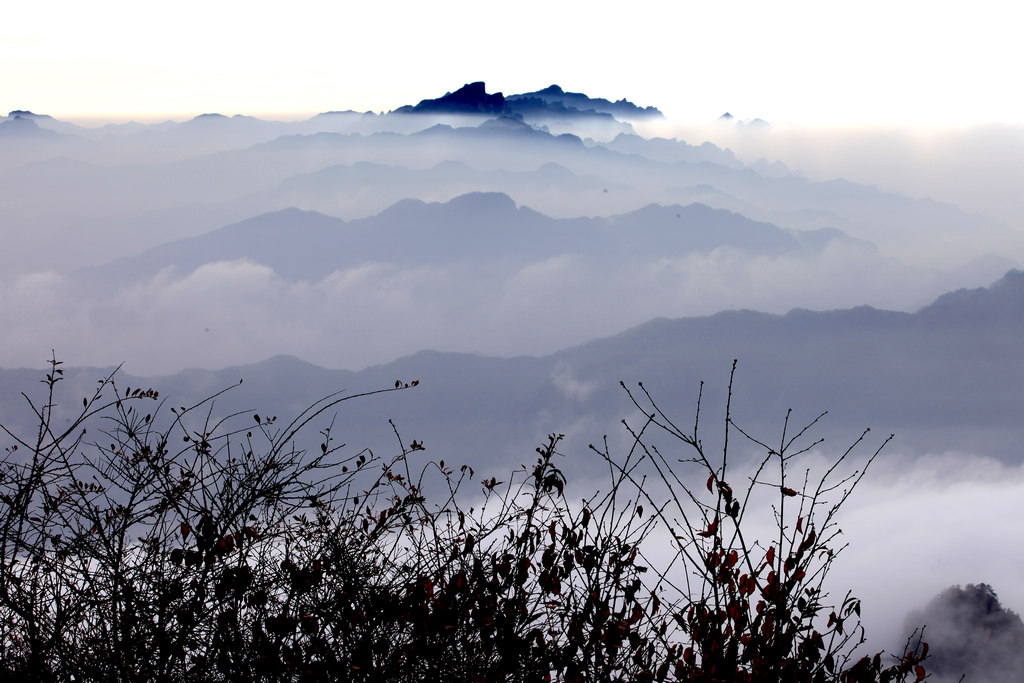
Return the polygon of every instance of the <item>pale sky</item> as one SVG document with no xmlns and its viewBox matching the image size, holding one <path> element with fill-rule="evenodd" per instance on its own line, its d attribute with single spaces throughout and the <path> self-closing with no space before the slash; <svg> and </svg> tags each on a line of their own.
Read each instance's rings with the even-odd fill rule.
<svg viewBox="0 0 1024 683">
<path fill-rule="evenodd" d="M 658 106 L 673 120 L 706 121 L 728 110 L 740 119 L 760 117 L 774 123 L 940 125 L 1024 123 L 1024 101 L 1018 84 L 1024 46 L 1018 35 L 1024 10 L 1001 0 L 971 2 L 867 0 L 840 3 L 802 0 L 710 2 L 550 2 L 483 3 L 471 1 L 349 3 L 300 0 L 285 3 L 260 0 L 183 0 L 173 3 L 100 0 L 89 2 L 7 3 L 0 26 L 0 110 L 26 109 L 74 120 L 90 116 L 109 119 L 185 117 L 205 112 L 300 118 L 331 109 L 387 110 L 452 90 L 469 81 L 486 80 L 489 91 L 522 92 L 555 84 L 592 95 Z"/>
</svg>

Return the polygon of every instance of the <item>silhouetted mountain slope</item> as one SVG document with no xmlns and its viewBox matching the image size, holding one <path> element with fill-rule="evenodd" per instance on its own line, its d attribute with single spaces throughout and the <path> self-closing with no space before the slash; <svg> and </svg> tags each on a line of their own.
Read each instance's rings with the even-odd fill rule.
<svg viewBox="0 0 1024 683">
<path fill-rule="evenodd" d="M 76 126 L 24 111 L 14 110 L 7 117 L 0 116 L 0 174 L 28 163 L 36 162 L 56 157 L 78 156 L 87 157 L 94 155 L 97 151 L 97 145 L 71 132 Z M 19 195 L 3 192 L 0 196 L 0 208 Z"/>
<path fill-rule="evenodd" d="M 13 226 L 33 225 L 24 243 L 12 244 L 6 260 L 39 269 L 43 245 L 55 234 L 78 261 L 97 264 L 172 240 L 205 232 L 225 223 L 290 205 L 274 199 L 274 189 L 296 178 L 333 167 L 367 162 L 381 166 L 427 169 L 447 161 L 479 170 L 527 173 L 553 163 L 576 175 L 603 179 L 605 192 L 552 179 L 550 191 L 482 184 L 476 187 L 435 186 L 432 192 L 412 190 L 401 196 L 443 201 L 470 190 L 505 191 L 517 201 L 551 213 L 564 206 L 561 215 L 608 215 L 632 211 L 653 201 L 666 204 L 700 201 L 789 228 L 812 229 L 831 226 L 878 245 L 886 255 L 926 259 L 934 245 L 961 244 L 965 260 L 976 256 L 989 235 L 1002 235 L 1002 227 L 948 205 L 881 192 L 877 188 L 845 182 L 812 182 L 796 175 L 765 175 L 741 166 L 730 153 L 710 145 L 691 146 L 681 142 L 620 137 L 604 145 L 570 134 L 553 135 L 506 116 L 469 127 L 433 126 L 411 133 L 276 135 L 291 125 L 239 117 L 205 116 L 168 127 L 152 126 L 137 135 L 147 135 L 145 162 L 121 163 L 136 148 L 117 135 L 101 141 L 74 136 L 36 144 L 15 136 L 0 144 L 12 153 L 0 156 L 0 219 Z M 347 189 L 339 187 L 337 200 L 299 206 L 306 209 L 346 211 L 342 217 L 356 218 L 384 207 L 345 199 Z M 6 163 L 32 148 L 43 158 L 11 169 Z M 362 181 L 371 195 L 388 186 L 388 178 Z M 175 156 L 188 149 L 188 159 L 165 160 L 164 146 Z"/>
<path fill-rule="evenodd" d="M 939 323 L 954 325 L 1018 325 L 1024 318 L 1024 296 L 1020 295 L 1024 287 L 1024 271 L 1014 270 L 988 288 L 962 289 L 942 295 L 934 302 L 919 312 L 920 317 Z"/>
<path fill-rule="evenodd" d="M 557 85 L 552 85 L 541 90 L 509 96 L 505 101 L 513 111 L 523 113 L 535 109 L 549 113 L 560 110 L 582 112 L 592 111 L 611 115 L 621 119 L 659 118 L 663 115 L 655 106 L 640 107 L 625 99 L 612 102 L 603 98 L 592 98 L 582 93 L 567 92 Z"/>
<path fill-rule="evenodd" d="M 414 105 L 406 105 L 395 110 L 393 114 L 481 114 L 503 116 L 517 116 L 527 119 L 569 118 L 588 119 L 632 119 L 662 117 L 661 111 L 654 107 L 640 107 L 624 99 L 614 102 L 601 98 L 593 98 L 581 93 L 567 92 L 555 84 L 541 90 L 504 97 L 502 93 L 487 94 L 484 82 L 474 82 L 436 99 L 425 99 Z"/>
<path fill-rule="evenodd" d="M 41 128 L 31 116 L 23 115 L 12 111 L 12 115 L 5 119 L 0 121 L 0 136 L 11 137 L 17 136 L 25 138 L 42 137 L 52 138 L 61 135 L 53 131 Z"/>
<path fill-rule="evenodd" d="M 626 185 L 610 182 L 598 176 L 577 174 L 557 163 L 545 163 L 527 171 L 511 171 L 500 169 L 478 169 L 457 161 L 445 161 L 429 168 L 411 168 L 366 162 L 330 166 L 321 170 L 291 177 L 272 190 L 251 196 L 251 202 L 262 201 L 280 206 L 293 206 L 344 217 L 355 218 L 375 214 L 403 199 L 420 199 L 426 201 L 445 201 L 468 192 L 502 192 L 522 203 L 555 218 L 579 215 L 578 208 L 583 197 L 600 195 L 604 189 L 615 192 L 616 202 L 611 213 L 621 213 L 636 207 L 646 195 Z M 706 197 L 707 193 L 692 190 L 678 193 L 678 197 Z M 661 203 L 691 203 L 665 201 L 659 196 L 655 199 Z"/>
<path fill-rule="evenodd" d="M 405 436 L 426 441 L 430 457 L 507 467 L 508 458 L 526 458 L 547 432 L 568 432 L 572 468 L 586 463 L 585 444 L 606 434 L 621 435 L 617 420 L 633 412 L 617 382 L 642 382 L 668 413 L 686 422 L 692 418 L 698 384 L 703 379 L 705 413 L 715 426 L 722 411 L 731 360 L 740 359 L 734 395 L 733 419 L 753 433 L 774 440 L 786 411 L 792 407 L 794 424 L 807 422 L 824 410 L 830 410 L 823 432 L 844 441 L 871 425 L 879 434 L 897 432 L 896 452 L 966 451 L 1017 463 L 1024 460 L 1020 386 L 1024 386 L 1024 352 L 1018 341 L 1024 333 L 1024 317 L 998 314 L 1016 308 L 1024 298 L 1024 275 L 1015 272 L 967 298 L 945 296 L 942 310 L 932 306 L 912 315 L 863 307 L 820 313 L 796 310 L 784 316 L 733 310 L 706 317 L 654 320 L 617 335 L 541 357 L 491 358 L 473 355 L 427 351 L 359 371 L 326 370 L 286 357 L 215 372 L 193 370 L 153 380 L 124 375 L 122 385 L 153 385 L 180 406 L 245 379 L 244 384 L 218 400 L 218 408 L 226 412 L 249 409 L 285 416 L 338 389 L 353 393 L 418 378 L 418 388 L 378 401 L 348 403 L 338 413 L 344 440 L 357 446 L 387 444 L 392 437 L 386 418 L 393 417 Z M 17 391 L 35 391 L 37 375 L 25 370 L 0 371 L 0 415 L 25 415 Z M 71 408 L 93 385 L 99 370 L 66 370 Z M 995 313 L 1001 324 L 958 325 L 954 322 L 980 307 Z M 402 334 L 403 321 L 395 320 L 396 334 Z"/>
<path fill-rule="evenodd" d="M 508 113 L 502 93 L 487 94 L 484 82 L 473 82 L 465 85 L 461 88 L 453 92 L 449 92 L 440 98 L 423 100 L 414 106 L 407 105 L 397 109 L 392 113 L 422 113 L 491 114 L 489 115 Z"/>
<path fill-rule="evenodd" d="M 730 167 L 705 160 L 660 160 L 615 150 L 613 145 L 587 145 L 579 137 L 566 134 L 555 136 L 521 125 L 452 128 L 438 125 L 412 136 L 376 136 L 367 140 L 337 136 L 330 140 L 289 138 L 276 141 L 262 151 L 279 159 L 278 167 L 287 167 L 291 158 L 308 158 L 314 149 L 340 157 L 367 159 L 368 149 L 374 148 L 373 160 L 388 164 L 399 157 L 390 155 L 391 145 L 401 145 L 402 157 L 424 159 L 443 149 L 444 161 L 455 161 L 479 168 L 491 168 L 494 159 L 502 159 L 505 170 L 524 171 L 536 168 L 538 158 L 561 165 L 576 173 L 601 176 L 611 182 L 640 188 L 649 193 L 661 193 L 673 188 L 708 186 L 742 203 L 744 215 L 771 222 L 774 215 L 787 217 L 787 227 L 837 227 L 878 245 L 889 253 L 928 254 L 930 243 L 949 239 L 964 240 L 967 234 L 978 244 L 999 228 L 992 221 L 931 200 L 917 200 L 846 181 L 813 182 L 798 176 L 766 177 L 748 168 Z M 593 201 L 598 212 L 602 205 L 599 198 Z M 800 224 L 792 219 L 803 216 Z M 964 254 L 971 253 L 966 243 Z M 822 226 L 821 216 L 829 222 Z"/>
<path fill-rule="evenodd" d="M 470 193 L 439 204 L 410 199 L 401 201 L 375 216 L 347 222 L 312 212 L 289 209 L 259 216 L 200 236 L 173 242 L 83 273 L 112 286 L 151 276 L 168 267 L 185 274 L 204 264 L 227 260 L 247 259 L 270 267 L 280 276 L 290 280 L 317 280 L 337 270 L 369 262 L 390 262 L 403 264 L 490 263 L 519 265 L 564 254 L 576 254 L 601 261 L 674 257 L 726 247 L 757 254 L 799 253 L 805 248 L 793 234 L 770 224 L 752 221 L 739 215 L 698 204 L 669 206 L 651 205 L 630 213 L 606 218 L 553 219 L 525 207 L 519 207 L 504 193 Z M 824 244 L 835 235 L 808 239 Z"/>
<path fill-rule="evenodd" d="M 123 284 L 152 277 L 163 269 L 172 269 L 178 274 L 188 273 L 205 264 L 244 259 L 271 266 L 279 276 L 294 280 L 314 279 L 332 271 L 340 257 L 338 239 L 345 223 L 339 219 L 312 212 L 285 209 L 226 226 L 213 234 L 189 238 L 153 248 L 135 257 L 116 260 L 108 266 L 80 271 L 91 279 L 98 276 L 107 285 Z"/>
<path fill-rule="evenodd" d="M 731 150 L 721 148 L 708 142 L 696 146 L 675 139 L 657 138 L 646 138 L 632 134 L 620 134 L 610 141 L 602 144 L 605 148 L 625 154 L 634 154 L 652 160 L 670 163 L 681 161 L 693 163 L 708 162 L 732 168 L 743 168 L 744 166 L 735 156 Z"/>
<path fill-rule="evenodd" d="M 930 647 L 928 670 L 939 683 L 959 681 L 963 675 L 965 681 L 984 683 L 1018 683 L 1024 670 L 1024 623 L 1019 615 L 1003 607 L 992 587 L 983 583 L 964 587 L 952 586 L 933 598 L 925 608 L 908 615 L 906 622 L 909 630 L 925 625 L 925 635 Z"/>
</svg>

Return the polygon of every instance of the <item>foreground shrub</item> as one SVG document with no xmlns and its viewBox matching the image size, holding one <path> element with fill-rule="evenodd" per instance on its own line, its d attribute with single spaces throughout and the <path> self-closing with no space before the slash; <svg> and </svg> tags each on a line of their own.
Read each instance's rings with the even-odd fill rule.
<svg viewBox="0 0 1024 683">
<path fill-rule="evenodd" d="M 104 379 L 68 428 L 58 432 L 51 417 L 63 371 L 53 359 L 42 405 L 28 401 L 40 428 L 31 438 L 13 434 L 0 469 L 0 668 L 20 680 L 135 681 L 888 681 L 924 678 L 920 638 L 899 657 L 858 657 L 860 603 L 849 594 L 833 605 L 823 586 L 836 554 L 835 514 L 864 471 L 843 479 L 835 474 L 850 450 L 820 477 L 789 482 L 788 464 L 808 447 L 805 429 L 790 437 L 788 419 L 776 448 L 757 441 L 734 425 L 726 405 L 722 456 L 710 459 L 699 436 L 700 400 L 692 432 L 681 431 L 643 390 L 628 394 L 648 418 L 631 426 L 632 448 L 620 458 L 605 446 L 591 449 L 611 473 L 606 489 L 574 504 L 566 499 L 566 480 L 558 466 L 560 435 L 550 435 L 533 465 L 496 479 L 439 461 L 414 468 L 410 456 L 424 447 L 396 436 L 397 454 L 389 459 L 367 450 L 348 453 L 334 443 L 332 413 L 346 401 L 413 388 L 416 381 L 358 395 L 328 397 L 283 426 L 276 419 L 248 413 L 215 418 L 215 396 L 191 407 L 168 408 L 154 389 L 120 389 L 113 374 Z M 762 447 L 764 459 L 746 487 L 730 485 L 729 435 Z M 776 498 L 771 539 L 748 537 L 752 494 L 766 491 Z M 326 422 L 314 453 L 297 448 L 297 438 Z M 647 559 L 654 548 L 664 560 L 657 566 Z M 653 440 L 668 437 L 671 453 Z"/>
</svg>

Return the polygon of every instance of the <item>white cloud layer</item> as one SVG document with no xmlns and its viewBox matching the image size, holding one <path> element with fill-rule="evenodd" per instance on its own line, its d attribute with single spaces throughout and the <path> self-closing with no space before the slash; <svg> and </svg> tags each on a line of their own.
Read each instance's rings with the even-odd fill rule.
<svg viewBox="0 0 1024 683">
<path fill-rule="evenodd" d="M 49 272 L 25 275 L 0 286 L 0 316 L 7 322 L 0 331 L 4 367 L 40 366 L 52 347 L 74 365 L 108 365 L 125 361 L 130 371 L 140 374 L 171 373 L 186 367 L 218 368 L 288 353 L 327 367 L 357 369 L 427 348 L 498 355 L 543 354 L 617 332 L 659 316 L 683 317 L 739 308 L 781 313 L 796 307 L 815 309 L 847 308 L 867 303 L 880 308 L 915 309 L 957 284 L 977 286 L 988 282 L 955 282 L 947 276 L 927 276 L 853 246 L 833 245 L 815 257 L 756 257 L 726 248 L 675 259 L 628 262 L 614 269 L 573 256 L 558 256 L 509 270 L 494 268 L 485 272 L 463 265 L 401 267 L 379 261 L 337 271 L 318 281 L 286 281 L 268 267 L 245 260 L 209 263 L 184 276 L 169 268 L 138 284 L 110 291 L 94 289 L 74 278 Z"/>
<path fill-rule="evenodd" d="M 1024 589 L 1020 581 L 1020 568 L 1024 563 L 1024 518 L 1019 513 L 1020 500 L 1024 499 L 1024 468 L 965 453 L 940 453 L 912 459 L 893 453 L 882 459 L 851 498 L 840 522 L 849 547 L 833 575 L 836 585 L 850 586 L 863 598 L 865 623 L 873 642 L 899 643 L 906 612 L 921 607 L 947 586 L 986 583 L 994 586 L 1005 608 L 1024 613 Z"/>
</svg>

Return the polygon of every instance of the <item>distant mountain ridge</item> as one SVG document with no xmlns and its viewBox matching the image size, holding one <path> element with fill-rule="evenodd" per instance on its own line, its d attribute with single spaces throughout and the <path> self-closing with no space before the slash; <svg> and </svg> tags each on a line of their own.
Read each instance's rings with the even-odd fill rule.
<svg viewBox="0 0 1024 683">
<path fill-rule="evenodd" d="M 449 92 L 439 98 L 422 100 L 416 105 L 407 105 L 396 109 L 391 113 L 448 113 L 461 114 L 465 113 L 498 115 L 510 113 L 502 93 L 487 94 L 484 82 L 475 82 L 467 84 L 453 92 Z"/>
<path fill-rule="evenodd" d="M 56 137 L 60 135 L 58 132 L 39 126 L 34 115 L 29 112 L 13 112 L 10 116 L 4 120 L 0 120 L 0 136 L 9 137 L 15 137 L 13 136 L 32 138 L 45 137 Z"/>
<path fill-rule="evenodd" d="M 515 203 L 507 194 L 496 192 L 472 192 L 439 204 L 410 199 L 402 200 L 373 217 L 349 221 L 294 208 L 268 213 L 195 237 L 171 242 L 107 265 L 80 271 L 87 278 L 122 284 L 152 276 L 170 267 L 187 274 L 205 263 L 246 259 L 269 266 L 280 276 L 290 280 L 319 280 L 332 272 L 368 262 L 394 262 L 411 265 L 462 262 L 506 262 L 522 264 L 563 254 L 577 254 L 600 260 L 624 261 L 633 258 L 675 257 L 724 247 L 764 255 L 819 250 L 833 240 L 846 238 L 841 231 L 789 232 L 776 226 L 696 203 L 685 206 L 652 204 L 632 212 L 616 216 L 554 219 Z"/>
<path fill-rule="evenodd" d="M 548 189 L 534 183 L 526 195 L 496 182 L 479 182 L 467 176 L 443 188 L 435 180 L 429 192 L 411 189 L 400 196 L 442 201 L 472 190 L 502 191 L 549 215 L 567 206 L 559 216 L 624 213 L 652 202 L 669 204 L 699 201 L 759 220 L 797 229 L 835 227 L 879 246 L 884 252 L 900 257 L 927 252 L 930 244 L 958 243 L 967 260 L 982 255 L 971 250 L 1007 233 L 1004 227 L 948 205 L 883 192 L 874 187 L 841 181 L 812 182 L 781 167 L 746 166 L 725 148 L 657 138 L 649 140 L 618 130 L 604 143 L 569 133 L 556 134 L 509 116 L 479 115 L 469 122 L 478 125 L 432 125 L 431 117 L 340 112 L 300 122 L 273 122 L 241 116 L 201 115 L 188 121 L 89 130 L 42 116 L 2 120 L 0 126 L 15 133 L 0 136 L 0 184 L 4 187 L 0 218 L 14 225 L 32 223 L 34 236 L 61 231 L 78 259 L 94 265 L 104 262 L 103 252 L 127 255 L 155 245 L 154 236 L 194 234 L 289 205 L 350 218 L 377 212 L 398 198 L 386 179 L 356 178 L 363 189 L 350 193 L 349 186 L 327 187 L 303 204 L 273 197 L 275 187 L 334 165 L 368 162 L 399 168 L 406 165 L 421 168 L 450 161 L 467 165 L 476 175 L 493 168 L 495 159 L 507 159 L 504 170 L 521 173 L 552 162 L 612 190 L 603 197 L 577 183 L 550 182 Z M 42 249 L 35 245 L 7 258 L 9 263 L 38 262 Z M 63 180 L 61 201 L 47 201 L 56 173 Z M 116 230 L 123 234 L 101 246 L 94 235 Z M 20 135 L 18 123 L 30 125 L 39 135 Z M 1018 263 L 1011 261 L 986 274 L 986 279 Z M 130 161 L 106 160 L 103 149 Z M 182 149 L 191 149 L 199 155 L 181 160 Z M 32 163 L 16 163 L 24 152 Z M 551 87 L 537 92 L 554 96 Z"/>
<path fill-rule="evenodd" d="M 406 114 L 444 113 L 449 114 L 479 114 L 525 118 L 560 118 L 564 117 L 633 119 L 662 118 L 662 114 L 655 106 L 641 107 L 623 98 L 614 102 L 601 98 L 592 98 L 582 93 L 567 92 L 557 85 L 552 85 L 541 90 L 505 97 L 501 92 L 488 94 L 484 82 L 473 82 L 435 99 L 425 99 L 414 105 L 406 105 L 396 109 L 391 113 Z"/>
<path fill-rule="evenodd" d="M 651 118 L 663 118 L 662 112 L 654 106 L 641 107 L 623 98 L 613 102 L 603 98 L 592 98 L 582 93 L 564 91 L 560 86 L 554 84 L 541 90 L 509 96 L 507 100 L 515 111 L 524 112 L 536 107 L 552 112 L 560 111 L 571 112 L 585 112 L 589 110 L 609 114 L 618 118 L 632 119 Z M 538 101 L 544 104 L 539 107 Z"/>
<path fill-rule="evenodd" d="M 1024 271 L 1015 269 L 1008 272 L 1003 278 L 986 288 L 962 289 L 944 294 L 918 312 L 920 316 L 937 321 L 945 321 L 957 325 L 984 324 L 1015 324 L 1024 319 Z"/>
<path fill-rule="evenodd" d="M 508 458 L 527 458 L 536 442 L 552 431 L 575 433 L 567 442 L 568 468 L 578 468 L 585 461 L 585 443 L 622 431 L 617 422 L 633 410 L 617 383 L 641 381 L 671 416 L 692 419 L 699 381 L 704 381 L 705 414 L 720 416 L 732 359 L 739 359 L 732 418 L 755 433 L 775 433 L 789 408 L 796 422 L 807 422 L 823 410 L 832 411 L 825 423 L 827 433 L 858 434 L 867 425 L 882 434 L 897 433 L 893 451 L 919 453 L 963 450 L 1009 462 L 1024 462 L 1024 424 L 1020 422 L 1021 388 L 1024 384 L 1024 318 L 1015 313 L 1024 297 L 1024 272 L 1012 271 L 988 288 L 952 293 L 914 314 L 862 307 L 824 312 L 796 310 L 781 316 L 742 310 L 695 318 L 657 319 L 614 335 L 540 357 L 495 358 L 463 353 L 424 351 L 359 371 L 325 369 L 287 356 L 217 371 L 191 370 L 160 378 L 121 377 L 122 386 L 154 386 L 179 406 L 244 380 L 244 384 L 218 400 L 218 411 L 252 410 L 291 416 L 316 399 L 340 389 L 353 393 L 418 378 L 421 386 L 385 401 L 348 403 L 338 417 L 348 443 L 361 447 L 391 443 L 389 416 L 408 437 L 424 440 L 430 457 L 474 464 L 507 467 Z M 18 390 L 37 391 L 39 371 L 0 370 L 0 413 L 7 419 L 23 413 Z M 66 387 L 72 398 L 61 405 L 74 406 L 104 371 L 66 368 Z M 973 325 L 956 324 L 980 309 L 989 316 Z"/>
</svg>

